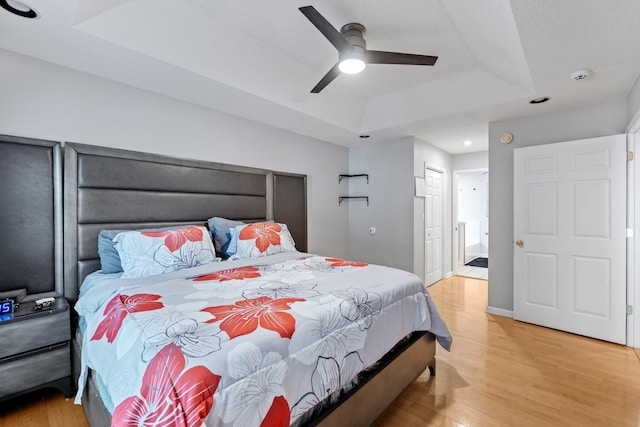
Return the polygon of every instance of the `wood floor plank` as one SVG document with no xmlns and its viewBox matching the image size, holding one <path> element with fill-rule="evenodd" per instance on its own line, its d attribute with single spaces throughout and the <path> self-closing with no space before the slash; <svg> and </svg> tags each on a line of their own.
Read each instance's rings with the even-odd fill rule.
<svg viewBox="0 0 640 427">
<path fill-rule="evenodd" d="M 43 389 L 0 404 L 0 427 L 85 427 L 89 426 L 81 406 L 73 405 L 73 399 L 65 399 L 61 392 L 55 389 Z"/>
<path fill-rule="evenodd" d="M 617 345 L 515 321 L 511 319 L 486 313 L 487 299 L 487 281 L 453 276 L 428 288 L 455 339 L 451 353 L 437 348 L 437 372 L 434 378 L 426 372 L 407 388 L 375 423 L 375 427 L 432 427 L 509 426 L 526 427 L 555 426 L 571 427 L 596 426 L 640 426 L 640 351 Z M 88 427 L 82 408 L 53 389 L 37 392 L 0 404 L 0 427 L 57 427 L 61 426 Z"/>
<path fill-rule="evenodd" d="M 640 426 L 640 362 L 635 351 L 626 347 L 515 321 L 511 319 L 486 313 L 487 281 L 455 277 L 444 280 L 428 288 L 454 337 L 454 344 L 450 354 L 438 347 L 437 356 L 437 372 L 434 378 L 420 379 L 408 387 L 377 422 L 376 427 L 389 427 L 400 410 L 419 411 L 428 408 L 444 416 L 447 421 L 469 426 Z M 408 400 L 413 403 L 410 407 L 402 403 Z"/>
</svg>

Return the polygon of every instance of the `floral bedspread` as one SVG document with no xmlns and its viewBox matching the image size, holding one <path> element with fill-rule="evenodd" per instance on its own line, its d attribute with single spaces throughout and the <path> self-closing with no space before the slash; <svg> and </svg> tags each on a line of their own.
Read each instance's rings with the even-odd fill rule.
<svg viewBox="0 0 640 427">
<path fill-rule="evenodd" d="M 111 412 L 113 426 L 287 426 L 323 399 L 353 379 L 359 371 L 373 364 L 402 338 L 414 330 L 431 330 L 446 349 L 451 344 L 451 338 L 420 279 L 411 273 L 386 267 L 298 253 L 284 253 L 263 258 L 222 262 L 143 279 L 122 279 L 94 272 L 85 283 L 76 307 L 84 323 L 79 401 L 88 368 L 94 369 L 105 386 L 107 396 L 101 396 Z"/>
</svg>

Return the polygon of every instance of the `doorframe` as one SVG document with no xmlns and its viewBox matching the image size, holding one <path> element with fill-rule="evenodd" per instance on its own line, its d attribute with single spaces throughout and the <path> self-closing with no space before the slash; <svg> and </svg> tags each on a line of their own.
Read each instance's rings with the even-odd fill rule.
<svg viewBox="0 0 640 427">
<path fill-rule="evenodd" d="M 446 171 L 440 168 L 429 165 L 425 161 L 423 175 L 426 179 L 426 170 L 428 170 L 442 174 L 441 185 L 441 234 L 442 232 L 441 241 L 441 256 L 440 256 L 442 276 L 440 280 L 449 277 L 449 273 L 445 271 L 445 244 L 446 216 L 445 218 L 446 210 Z M 426 215 L 426 200 L 425 198 L 423 208 L 422 235 L 424 260 L 423 258 L 424 267 L 422 273 L 424 279 L 426 279 L 427 260 L 426 258 L 427 252 L 426 237 L 425 233 L 426 227 L 425 219 L 424 215 Z"/>
<path fill-rule="evenodd" d="M 640 155 L 640 111 L 638 111 L 627 127 L 627 152 L 634 152 L 634 161 L 627 161 L 627 228 L 633 232 L 628 238 L 627 245 L 627 304 L 633 307 L 633 313 L 627 316 L 627 346 L 640 348 L 640 315 L 636 314 L 640 307 L 640 275 L 636 274 L 636 265 L 640 265 L 640 239 L 635 237 L 638 233 L 636 225 L 640 225 L 640 195 L 636 195 L 636 189 L 640 190 L 640 183 L 636 184 L 636 180 L 640 178 L 640 172 L 636 173 L 636 156 Z"/>
<path fill-rule="evenodd" d="M 476 168 L 472 169 L 468 169 L 454 170 L 452 174 L 452 222 L 451 226 L 452 232 L 452 265 L 453 275 L 458 275 L 458 262 L 459 240 L 460 239 L 458 227 L 459 218 L 458 215 L 458 208 L 459 202 L 458 198 L 459 190 L 459 179 L 458 175 L 464 173 L 489 172 L 489 168 Z"/>
</svg>

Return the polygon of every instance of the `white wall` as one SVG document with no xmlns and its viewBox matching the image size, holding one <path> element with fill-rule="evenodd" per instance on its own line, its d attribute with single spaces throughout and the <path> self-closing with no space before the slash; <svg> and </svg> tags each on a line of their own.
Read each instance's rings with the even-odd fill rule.
<svg viewBox="0 0 640 427">
<path fill-rule="evenodd" d="M 488 233 L 487 198 L 488 190 L 487 186 L 488 182 L 488 172 L 458 173 L 458 222 L 462 222 L 466 223 L 466 228 L 465 249 L 466 257 L 465 262 L 479 256 L 487 256 L 488 252 L 488 236 L 484 233 Z"/>
<path fill-rule="evenodd" d="M 377 143 L 351 149 L 349 157 L 349 174 L 369 173 L 369 185 L 364 178 L 353 178 L 341 187 L 344 193 L 352 196 L 369 195 L 369 207 L 364 201 L 356 200 L 343 202 L 342 209 L 349 211 L 349 258 L 365 262 L 387 265 L 414 272 L 413 259 L 413 175 L 411 168 L 413 160 L 413 138 Z M 376 227 L 376 233 L 372 236 L 368 231 L 370 227 Z"/>
<path fill-rule="evenodd" d="M 0 81 L 0 133 L 10 135 L 81 143 L 155 153 L 184 158 L 206 160 L 308 175 L 308 251 L 342 257 L 347 256 L 348 216 L 346 208 L 338 208 L 337 200 L 339 189 L 337 176 L 348 169 L 348 150 L 343 147 L 292 133 L 167 97 L 141 90 L 0 49 L 0 59 L 3 77 Z"/>
<path fill-rule="evenodd" d="M 452 171 L 487 169 L 489 165 L 489 151 L 481 151 L 479 152 L 474 152 L 470 153 L 458 154 L 452 156 Z"/>
<path fill-rule="evenodd" d="M 488 303 L 489 309 L 503 310 L 509 312 L 513 310 L 513 154 L 515 148 L 625 133 L 627 122 L 627 99 L 621 98 L 608 102 L 515 119 L 489 123 L 489 164 L 490 222 L 489 257 L 492 261 L 489 271 L 489 280 Z M 501 144 L 498 137 L 504 132 L 510 132 L 515 136 L 511 144 Z"/>
</svg>

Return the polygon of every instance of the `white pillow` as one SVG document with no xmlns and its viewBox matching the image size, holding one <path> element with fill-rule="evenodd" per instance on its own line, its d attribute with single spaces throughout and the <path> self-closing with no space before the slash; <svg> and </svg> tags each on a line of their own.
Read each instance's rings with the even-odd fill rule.
<svg viewBox="0 0 640 427">
<path fill-rule="evenodd" d="M 189 226 L 169 230 L 147 231 L 127 231 L 117 234 L 113 239 L 120 258 L 123 270 L 122 278 L 139 278 L 168 273 L 182 269 L 208 264 L 215 261 L 215 252 L 209 232 L 202 226 Z"/>
<path fill-rule="evenodd" d="M 234 258 L 254 258 L 284 252 L 296 251 L 295 243 L 285 223 L 261 222 L 234 227 L 232 235 L 232 240 L 236 248 Z"/>
</svg>

